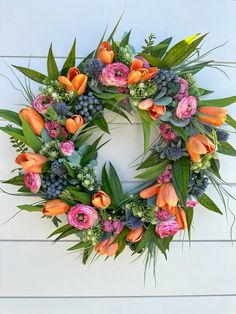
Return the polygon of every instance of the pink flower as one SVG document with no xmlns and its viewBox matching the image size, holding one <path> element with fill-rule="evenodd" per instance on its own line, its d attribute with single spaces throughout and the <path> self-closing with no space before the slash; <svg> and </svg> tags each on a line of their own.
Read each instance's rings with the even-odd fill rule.
<svg viewBox="0 0 236 314">
<path fill-rule="evenodd" d="M 53 97 L 50 97 L 46 95 L 39 94 L 32 102 L 32 105 L 35 110 L 42 114 L 45 114 L 50 106 L 53 105 L 54 101 Z"/>
<path fill-rule="evenodd" d="M 103 69 L 101 74 L 99 77 L 100 82 L 104 85 L 110 86 L 125 87 L 128 85 L 127 80 L 129 72 L 129 68 L 125 65 L 119 62 L 115 63 L 109 64 L 104 68 Z"/>
<path fill-rule="evenodd" d="M 74 150 L 74 143 L 70 140 L 68 140 L 64 142 L 60 142 L 59 144 L 61 151 L 63 154 L 63 155 L 67 156 L 71 156 Z"/>
<path fill-rule="evenodd" d="M 188 208 L 189 207 L 195 207 L 198 203 L 198 202 L 194 196 L 190 195 L 189 196 L 186 204 Z"/>
<path fill-rule="evenodd" d="M 165 169 L 163 173 L 157 178 L 157 182 L 160 184 L 171 182 L 171 178 L 172 166 L 171 164 L 168 164 Z"/>
<path fill-rule="evenodd" d="M 123 225 L 121 221 L 119 220 L 115 220 L 113 223 L 113 230 L 115 234 L 119 234 L 123 229 Z"/>
<path fill-rule="evenodd" d="M 38 173 L 30 172 L 26 172 L 24 175 L 24 183 L 27 188 L 33 193 L 37 193 L 39 191 L 41 184 L 41 179 L 39 174 Z"/>
<path fill-rule="evenodd" d="M 50 137 L 53 138 L 57 138 L 59 136 L 60 132 L 60 123 L 57 121 L 50 121 L 45 123 L 45 128 L 46 128 L 48 132 Z"/>
<path fill-rule="evenodd" d="M 74 205 L 76 206 L 71 207 L 68 213 L 68 223 L 78 229 L 81 230 L 92 228 L 94 224 L 98 219 L 98 214 L 96 210 L 93 207 L 81 204 Z"/>
<path fill-rule="evenodd" d="M 157 219 L 161 221 L 166 221 L 173 217 L 167 210 L 161 209 L 157 211 L 156 214 Z"/>
<path fill-rule="evenodd" d="M 101 223 L 102 227 L 105 232 L 111 233 L 113 230 L 113 222 L 110 220 L 102 220 Z"/>
<path fill-rule="evenodd" d="M 171 126 L 166 123 L 161 123 L 159 127 L 160 131 L 162 136 L 165 141 L 172 141 L 176 139 L 176 134 L 172 131 Z"/>
<path fill-rule="evenodd" d="M 139 55 L 137 55 L 136 54 L 135 59 L 139 59 L 143 61 L 142 69 L 143 68 L 150 68 L 150 65 L 148 61 L 143 57 Z"/>
<path fill-rule="evenodd" d="M 179 229 L 178 222 L 177 224 L 176 220 L 167 220 L 169 221 L 164 221 L 156 225 L 155 231 L 161 238 L 165 238 L 166 237 L 175 235 L 178 231 Z"/>
<path fill-rule="evenodd" d="M 181 101 L 184 98 L 189 96 L 188 91 L 189 89 L 188 82 L 184 79 L 180 77 L 178 77 L 178 82 L 180 86 L 180 88 L 178 94 L 173 98 L 177 101 Z"/>
<path fill-rule="evenodd" d="M 176 110 L 176 116 L 181 119 L 187 119 L 189 118 L 196 113 L 197 104 L 197 100 L 196 97 L 192 96 L 187 96 L 189 97 L 184 97 L 179 103 Z"/>
</svg>

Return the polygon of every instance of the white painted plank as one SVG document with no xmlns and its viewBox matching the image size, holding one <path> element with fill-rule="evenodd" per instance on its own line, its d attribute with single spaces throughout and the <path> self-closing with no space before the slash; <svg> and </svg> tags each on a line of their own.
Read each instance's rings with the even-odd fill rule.
<svg viewBox="0 0 236 314">
<path fill-rule="evenodd" d="M 59 243 L 53 246 L 47 243 L 8 243 L 0 242 L 0 249 L 1 254 L 0 267 L 1 274 L 0 291 L 0 296 L 94 296 L 155 295 L 177 295 L 231 294 L 236 292 L 233 283 L 236 279 L 235 263 L 236 259 L 236 248 L 229 243 L 193 243 L 190 250 L 187 244 L 175 243 L 171 245 L 168 261 L 165 260 L 163 256 L 159 256 L 157 262 L 157 287 L 155 287 L 151 269 L 148 273 L 145 287 L 143 280 L 143 263 L 141 259 L 134 263 L 130 264 L 134 259 L 128 250 L 115 261 L 111 259 L 104 262 L 103 258 L 88 266 L 81 265 L 81 261 L 75 253 L 66 255 L 64 250 L 68 247 L 68 243 Z"/>
<path fill-rule="evenodd" d="M 84 312 L 87 314 L 92 314 L 99 311 L 104 314 L 124 314 L 128 312 L 130 314 L 141 314 L 151 310 L 154 311 L 158 310 L 158 313 L 163 311 L 166 314 L 178 313 L 187 314 L 211 313 L 220 314 L 234 314 L 236 305 L 236 297 L 190 297 L 184 298 L 130 298 L 108 299 L 104 298 L 98 299 L 22 299 L 4 299 L 0 300 L 0 309 L 3 314 L 42 314 L 40 313 L 48 314 L 57 313 L 64 314 L 68 314 L 70 308 L 79 312 Z"/>
</svg>

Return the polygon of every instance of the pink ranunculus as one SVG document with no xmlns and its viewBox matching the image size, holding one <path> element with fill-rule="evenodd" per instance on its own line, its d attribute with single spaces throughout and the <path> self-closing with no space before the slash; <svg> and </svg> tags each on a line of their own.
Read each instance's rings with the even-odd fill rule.
<svg viewBox="0 0 236 314">
<path fill-rule="evenodd" d="M 160 184 L 171 182 L 172 174 L 172 165 L 170 164 L 168 164 L 165 169 L 163 173 L 157 178 L 157 182 Z"/>
<path fill-rule="evenodd" d="M 188 82 L 184 79 L 180 77 L 178 77 L 178 81 L 180 88 L 177 94 L 174 98 L 176 101 L 180 101 L 184 98 L 189 96 L 188 92 L 189 88 Z"/>
<path fill-rule="evenodd" d="M 167 220 L 169 221 L 164 221 L 156 225 L 155 231 L 161 238 L 165 238 L 166 237 L 175 235 L 178 231 L 179 229 L 178 222 L 177 224 L 176 220 Z"/>
<path fill-rule="evenodd" d="M 54 104 L 54 98 L 46 95 L 39 94 L 32 102 L 32 105 L 35 110 L 42 114 L 45 114 L 50 106 Z"/>
<path fill-rule="evenodd" d="M 39 174 L 38 173 L 30 172 L 26 172 L 24 175 L 24 183 L 27 188 L 33 193 L 35 194 L 36 193 L 39 191 L 41 184 L 41 179 Z"/>
<path fill-rule="evenodd" d="M 173 217 L 168 211 L 164 209 L 161 209 L 157 211 L 156 214 L 157 219 L 161 221 L 166 221 Z"/>
<path fill-rule="evenodd" d="M 176 135 L 172 130 L 170 125 L 166 123 L 161 123 L 159 127 L 161 135 L 165 141 L 172 141 L 176 139 Z"/>
<path fill-rule="evenodd" d="M 129 68 L 125 65 L 123 63 L 117 62 L 115 63 L 109 64 L 105 67 L 104 67 L 100 76 L 99 77 L 100 82 L 104 85 L 109 86 L 126 87 L 128 83 L 127 84 L 127 80 L 129 72 Z"/>
<path fill-rule="evenodd" d="M 143 57 L 139 55 L 137 55 L 136 54 L 135 59 L 139 59 L 143 61 L 142 69 L 143 68 L 150 68 L 150 65 L 148 61 Z"/>
<path fill-rule="evenodd" d="M 113 230 L 113 222 L 110 220 L 102 220 L 101 223 L 102 227 L 105 232 L 111 233 Z"/>
<path fill-rule="evenodd" d="M 184 97 L 179 103 L 176 110 L 176 116 L 181 119 L 187 119 L 194 115 L 196 113 L 197 105 L 198 105 L 196 97 L 192 96 L 187 96 L 189 97 Z"/>
<path fill-rule="evenodd" d="M 115 234 L 119 234 L 123 229 L 123 225 L 121 221 L 119 220 L 115 220 L 113 223 L 113 230 Z"/>
<path fill-rule="evenodd" d="M 61 128 L 60 123 L 57 121 L 49 121 L 45 123 L 45 128 L 46 128 L 48 132 L 50 137 L 53 138 L 57 138 L 59 136 Z"/>
<path fill-rule="evenodd" d="M 186 202 L 187 207 L 195 207 L 198 203 L 198 202 L 194 196 L 190 195 L 188 198 L 187 203 Z"/>
<path fill-rule="evenodd" d="M 92 228 L 94 224 L 99 218 L 97 211 L 93 208 L 93 207 L 81 204 L 78 204 L 70 208 L 67 218 L 68 218 L 68 223 L 76 228 L 80 230 L 83 230 Z"/>
<path fill-rule="evenodd" d="M 67 156 L 71 156 L 74 150 L 74 143 L 70 140 L 66 140 L 68 141 L 62 142 L 59 143 L 60 149 L 63 154 L 63 155 Z"/>
</svg>

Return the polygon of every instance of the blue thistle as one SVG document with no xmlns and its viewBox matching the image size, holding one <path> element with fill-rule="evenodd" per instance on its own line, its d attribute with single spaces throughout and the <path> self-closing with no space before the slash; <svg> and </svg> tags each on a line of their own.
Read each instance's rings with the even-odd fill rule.
<svg viewBox="0 0 236 314">
<path fill-rule="evenodd" d="M 105 65 L 98 59 L 93 59 L 88 61 L 85 69 L 88 75 L 93 78 L 97 79 L 100 75 Z"/>
<path fill-rule="evenodd" d="M 58 160 L 54 160 L 52 163 L 51 168 L 52 173 L 56 175 L 60 178 L 62 178 L 66 176 L 68 172 L 67 171 L 66 167 L 63 162 L 63 160 L 59 159 Z"/>
<path fill-rule="evenodd" d="M 67 112 L 68 112 L 69 108 L 64 102 L 59 102 L 61 103 L 58 103 L 54 106 L 55 110 L 58 115 L 59 116 L 63 117 L 66 116 Z"/>
<path fill-rule="evenodd" d="M 177 160 L 181 158 L 183 154 L 183 149 L 178 147 L 168 147 L 166 151 L 166 155 L 169 160 Z"/>
<path fill-rule="evenodd" d="M 223 130 L 218 130 L 218 129 L 216 130 L 217 140 L 220 142 L 227 142 L 227 141 L 229 137 L 229 133 Z"/>
<path fill-rule="evenodd" d="M 128 219 L 127 225 L 129 229 L 133 230 L 137 229 L 142 226 L 142 222 L 140 218 L 138 217 L 134 217 L 136 216 L 131 215 Z"/>
</svg>

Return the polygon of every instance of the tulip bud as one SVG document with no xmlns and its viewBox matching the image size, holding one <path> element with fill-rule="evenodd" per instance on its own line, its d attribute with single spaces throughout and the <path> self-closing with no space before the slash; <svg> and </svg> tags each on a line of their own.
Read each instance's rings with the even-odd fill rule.
<svg viewBox="0 0 236 314">
<path fill-rule="evenodd" d="M 130 230 L 126 237 L 126 239 L 129 243 L 130 242 L 134 243 L 140 241 L 142 237 L 144 232 L 144 228 L 143 227 L 139 227 L 139 228 L 134 230 Z"/>
<path fill-rule="evenodd" d="M 97 55 L 97 59 L 101 60 L 104 64 L 111 64 L 113 62 L 114 56 L 114 51 L 113 51 L 111 46 L 109 42 L 105 41 L 99 45 Z"/>
<path fill-rule="evenodd" d="M 103 191 L 98 191 L 97 193 L 93 195 L 92 199 L 92 203 L 94 207 L 98 208 L 103 209 L 107 208 L 111 203 L 111 200 L 109 196 Z"/>
<path fill-rule="evenodd" d="M 74 134 L 83 124 L 84 126 L 84 121 L 81 115 L 76 115 L 72 116 L 72 118 L 68 118 L 66 121 L 66 125 L 65 123 L 66 128 L 69 133 Z"/>
<path fill-rule="evenodd" d="M 22 119 L 23 116 L 25 120 L 26 120 L 30 127 L 33 131 L 35 134 L 40 135 L 43 128 L 44 128 L 45 122 L 39 113 L 31 107 L 27 107 L 27 108 L 22 109 L 19 114 L 19 118 Z"/>
<path fill-rule="evenodd" d="M 36 173 L 40 173 L 42 172 L 42 168 L 45 162 L 49 159 L 44 156 L 39 154 L 32 153 L 28 152 L 30 153 L 22 153 L 17 156 L 15 162 L 21 166 L 22 167 L 24 171 Z"/>
<path fill-rule="evenodd" d="M 53 199 L 53 200 L 46 202 L 43 208 L 43 211 L 42 211 L 45 216 L 54 216 L 62 214 L 69 210 L 69 205 L 59 199 Z"/>
</svg>

